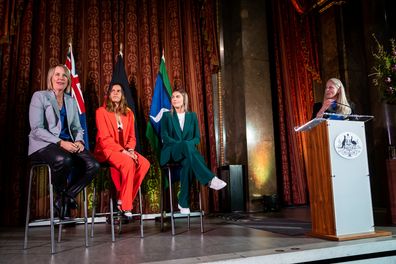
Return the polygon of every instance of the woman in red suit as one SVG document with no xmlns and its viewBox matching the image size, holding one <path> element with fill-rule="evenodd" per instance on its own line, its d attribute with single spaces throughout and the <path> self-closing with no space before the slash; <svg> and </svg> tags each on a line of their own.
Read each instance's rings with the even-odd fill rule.
<svg viewBox="0 0 396 264">
<path fill-rule="evenodd" d="M 97 128 L 96 145 L 94 155 L 99 162 L 105 162 L 109 163 L 112 180 L 118 193 L 118 208 L 123 211 L 125 216 L 131 217 L 132 204 L 144 177 L 149 169 L 150 165 L 148 160 L 134 150 L 136 144 L 136 140 L 134 128 L 134 115 L 130 108 L 127 107 L 126 99 L 120 84 L 113 84 L 110 88 L 104 105 L 96 110 L 96 124 Z"/>
</svg>

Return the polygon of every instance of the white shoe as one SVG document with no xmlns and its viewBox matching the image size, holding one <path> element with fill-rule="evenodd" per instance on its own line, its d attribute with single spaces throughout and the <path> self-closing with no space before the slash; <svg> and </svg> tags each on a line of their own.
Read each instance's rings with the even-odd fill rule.
<svg viewBox="0 0 396 264">
<path fill-rule="evenodd" d="M 211 181 L 209 185 L 209 187 L 215 190 L 219 190 L 223 188 L 227 185 L 227 183 L 220 179 L 216 176 L 214 176 L 214 177 Z"/>
<path fill-rule="evenodd" d="M 130 211 L 124 211 L 124 216 L 128 218 L 132 218 L 133 216 L 132 212 Z"/>
<path fill-rule="evenodd" d="M 189 208 L 185 208 L 181 207 L 178 203 L 178 207 L 179 209 L 181 214 L 190 214 L 190 209 Z"/>
</svg>

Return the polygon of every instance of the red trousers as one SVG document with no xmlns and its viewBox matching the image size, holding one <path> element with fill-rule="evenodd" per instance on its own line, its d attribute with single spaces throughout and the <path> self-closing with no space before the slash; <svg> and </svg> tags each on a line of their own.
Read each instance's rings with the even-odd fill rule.
<svg viewBox="0 0 396 264">
<path fill-rule="evenodd" d="M 121 152 L 113 152 L 110 156 L 108 160 L 110 167 L 111 176 L 116 189 L 119 194 L 118 200 L 121 200 L 121 209 L 125 211 L 128 210 L 132 210 L 133 202 L 137 194 L 139 188 L 146 174 L 150 167 L 149 161 L 144 157 L 136 152 L 138 159 L 138 163 L 125 154 Z"/>
</svg>

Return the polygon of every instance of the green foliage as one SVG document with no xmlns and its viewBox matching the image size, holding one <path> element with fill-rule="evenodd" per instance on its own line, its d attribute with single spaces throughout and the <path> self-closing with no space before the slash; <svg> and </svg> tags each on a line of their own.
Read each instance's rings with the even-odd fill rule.
<svg viewBox="0 0 396 264">
<path fill-rule="evenodd" d="M 142 184 L 142 190 L 144 197 L 145 204 L 145 208 L 148 213 L 158 213 L 160 210 L 160 199 L 161 173 L 161 169 L 155 154 L 151 152 L 145 155 L 149 161 L 150 160 L 151 164 L 150 168 Z"/>
<path fill-rule="evenodd" d="M 390 44 L 390 52 L 386 50 L 382 44 L 378 40 L 373 33 L 373 37 L 376 43 L 376 51 L 372 53 L 375 60 L 375 62 L 373 67 L 374 73 L 370 74 L 373 78 L 372 80 L 374 85 L 378 87 L 382 100 L 387 103 L 392 104 L 396 104 L 396 47 L 394 38 L 389 40 Z"/>
</svg>

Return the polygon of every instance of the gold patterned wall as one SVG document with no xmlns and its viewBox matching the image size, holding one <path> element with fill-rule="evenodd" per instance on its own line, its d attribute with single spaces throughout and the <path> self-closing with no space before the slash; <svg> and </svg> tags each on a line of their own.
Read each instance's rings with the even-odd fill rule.
<svg viewBox="0 0 396 264">
<path fill-rule="evenodd" d="M 160 169 L 143 137 L 161 56 L 164 49 L 169 79 L 173 87 L 183 87 L 188 91 L 192 110 L 197 112 L 202 137 L 199 147 L 213 170 L 217 167 L 215 145 L 211 75 L 218 70 L 218 54 L 214 1 L 142 0 L 135 1 L 121 0 L 98 0 L 80 1 L 46 0 L 42 1 L 26 0 L 0 1 L 0 93 L 2 97 L 0 104 L 0 136 L 7 139 L 5 143 L 0 145 L 0 151 L 4 159 L 0 159 L 0 193 L 2 222 L 9 224 L 22 221 L 25 213 L 28 176 L 27 137 L 29 132 L 28 111 L 30 99 L 33 93 L 46 87 L 45 81 L 47 72 L 50 66 L 65 62 L 69 42 L 72 40 L 74 57 L 85 101 L 91 150 L 95 143 L 95 111 L 102 103 L 105 92 L 110 82 L 114 64 L 122 42 L 126 73 L 132 90 L 136 94 L 135 101 L 138 108 L 137 120 L 144 149 L 142 153 L 150 159 L 152 167 L 144 182 L 145 208 L 146 212 L 157 212 L 159 207 L 158 202 Z M 210 202 L 206 198 L 204 206 L 208 208 Z"/>
</svg>

